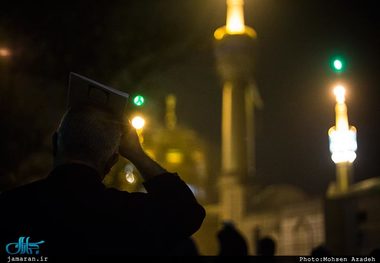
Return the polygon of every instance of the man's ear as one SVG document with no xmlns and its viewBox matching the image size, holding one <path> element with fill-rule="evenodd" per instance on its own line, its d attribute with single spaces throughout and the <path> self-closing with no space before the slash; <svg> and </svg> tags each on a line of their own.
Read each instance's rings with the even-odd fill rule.
<svg viewBox="0 0 380 263">
<path fill-rule="evenodd" d="M 58 134 L 59 133 L 55 132 L 54 133 L 52 136 L 52 142 L 53 152 L 53 156 L 56 156 L 57 152 L 58 144 Z"/>
</svg>

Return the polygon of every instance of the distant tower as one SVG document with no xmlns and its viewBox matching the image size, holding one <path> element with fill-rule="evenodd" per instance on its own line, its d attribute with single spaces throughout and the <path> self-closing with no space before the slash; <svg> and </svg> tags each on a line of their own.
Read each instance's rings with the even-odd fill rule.
<svg viewBox="0 0 380 263">
<path fill-rule="evenodd" d="M 357 144 L 356 137 L 356 128 L 353 126 L 349 126 L 347 111 L 347 106 L 345 103 L 345 90 L 343 86 L 339 85 L 333 89 L 336 97 L 335 113 L 336 117 L 336 125 L 330 128 L 328 132 L 330 141 L 330 150 L 332 154 L 331 158 L 336 165 L 336 182 L 334 191 L 327 194 L 339 194 L 347 192 L 347 191 L 352 183 L 353 178 L 352 173 L 352 164 L 356 157 Z"/>
<path fill-rule="evenodd" d="M 244 187 L 247 183 L 249 178 L 254 176 L 255 172 L 254 129 L 254 108 L 262 105 L 259 93 L 255 83 L 256 34 L 253 28 L 245 26 L 244 19 L 244 0 L 227 0 L 227 16 L 226 25 L 217 29 L 214 34 L 216 41 L 215 52 L 218 71 L 223 82 L 222 121 L 222 159 L 221 170 L 222 174 L 220 182 L 221 216 L 223 220 L 231 220 L 239 222 L 244 213 L 245 201 L 245 194 Z"/>
</svg>

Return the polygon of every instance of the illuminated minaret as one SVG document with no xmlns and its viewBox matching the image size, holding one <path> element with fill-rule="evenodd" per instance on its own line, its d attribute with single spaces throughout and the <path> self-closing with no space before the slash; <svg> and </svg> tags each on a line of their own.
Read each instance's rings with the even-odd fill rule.
<svg viewBox="0 0 380 263">
<path fill-rule="evenodd" d="M 335 190 L 338 194 L 346 192 L 349 188 L 350 184 L 352 184 L 352 164 L 356 158 L 357 143 L 356 138 L 356 128 L 353 126 L 349 126 L 348 120 L 347 109 L 345 102 L 345 90 L 343 86 L 339 85 L 334 88 L 334 93 L 336 97 L 335 113 L 336 117 L 336 124 L 328 130 L 330 145 L 330 150 L 332 154 L 331 158 L 336 165 L 336 186 Z"/>
<path fill-rule="evenodd" d="M 254 135 L 254 109 L 262 104 L 259 93 L 256 87 L 255 82 L 256 36 L 255 30 L 245 25 L 244 20 L 244 0 L 227 0 L 227 14 L 226 25 L 217 29 L 214 34 L 216 41 L 215 51 L 218 71 L 221 77 L 223 84 L 222 117 L 222 155 L 220 189 L 220 195 L 222 219 L 229 220 L 239 221 L 244 212 L 245 203 L 244 188 L 247 184 L 249 178 L 254 176 L 255 170 Z"/>
</svg>

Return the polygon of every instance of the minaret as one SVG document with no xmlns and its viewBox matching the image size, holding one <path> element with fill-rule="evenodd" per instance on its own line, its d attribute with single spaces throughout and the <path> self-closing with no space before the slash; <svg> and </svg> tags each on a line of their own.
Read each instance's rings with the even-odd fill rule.
<svg viewBox="0 0 380 263">
<path fill-rule="evenodd" d="M 176 113 L 176 97 L 173 95 L 171 94 L 166 97 L 166 113 L 165 117 L 166 123 L 166 127 L 170 130 L 171 130 L 175 129 L 177 120 Z"/>
<path fill-rule="evenodd" d="M 256 32 L 251 28 L 246 26 L 244 22 L 244 0 L 227 0 L 227 16 L 226 25 L 217 29 L 214 34 L 216 41 L 215 52 L 216 56 L 217 68 L 222 80 L 223 84 L 222 119 L 222 155 L 220 189 L 220 198 L 222 209 L 222 219 L 229 220 L 239 221 L 244 212 L 245 203 L 244 192 L 244 186 L 246 186 L 249 178 L 254 176 L 255 170 L 254 135 L 254 108 L 262 104 L 259 94 L 255 84 L 255 66 L 254 62 L 256 58 Z"/>
<path fill-rule="evenodd" d="M 356 128 L 353 126 L 349 126 L 347 111 L 347 106 L 345 103 L 345 90 L 343 86 L 339 85 L 333 89 L 336 97 L 335 114 L 336 123 L 335 126 L 331 127 L 328 132 L 330 141 L 330 150 L 332 154 L 331 158 L 336 165 L 336 181 L 335 192 L 330 194 L 339 194 L 347 192 L 353 180 L 352 171 L 352 164 L 356 158 L 357 143 L 356 138 Z"/>
</svg>

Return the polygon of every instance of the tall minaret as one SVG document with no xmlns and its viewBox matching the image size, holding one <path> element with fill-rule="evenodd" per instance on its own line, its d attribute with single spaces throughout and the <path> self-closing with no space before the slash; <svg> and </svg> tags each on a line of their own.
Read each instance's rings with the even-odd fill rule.
<svg viewBox="0 0 380 263">
<path fill-rule="evenodd" d="M 173 95 L 171 94 L 166 97 L 166 113 L 165 117 L 166 123 L 166 127 L 170 130 L 171 130 L 175 129 L 177 121 L 176 112 L 176 97 Z"/>
<path fill-rule="evenodd" d="M 244 0 L 227 0 L 227 16 L 226 25 L 217 29 L 214 34 L 216 40 L 215 51 L 218 71 L 220 74 L 223 84 L 222 119 L 222 157 L 221 170 L 222 174 L 220 182 L 220 198 L 222 209 L 222 219 L 229 220 L 239 221 L 244 212 L 245 203 L 244 188 L 249 178 L 255 175 L 254 130 L 254 108 L 262 104 L 259 93 L 255 84 L 256 33 L 252 28 L 246 26 L 244 22 Z"/>
<path fill-rule="evenodd" d="M 356 158 L 357 143 L 356 138 L 356 128 L 353 126 L 349 126 L 347 111 L 347 106 L 345 103 L 345 89 L 343 86 L 339 85 L 334 88 L 334 93 L 336 97 L 335 114 L 336 123 L 335 126 L 331 127 L 328 132 L 330 141 L 330 150 L 332 154 L 331 157 L 336 166 L 336 182 L 334 192 L 328 194 L 341 194 L 347 192 L 348 189 L 353 180 L 352 171 L 352 164 Z"/>
</svg>

